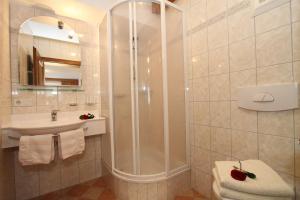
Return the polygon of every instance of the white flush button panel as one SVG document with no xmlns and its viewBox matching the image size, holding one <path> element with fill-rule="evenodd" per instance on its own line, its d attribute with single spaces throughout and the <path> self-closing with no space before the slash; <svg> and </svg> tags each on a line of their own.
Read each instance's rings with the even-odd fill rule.
<svg viewBox="0 0 300 200">
<path fill-rule="evenodd" d="M 258 15 L 259 15 L 270 10 L 275 8 L 285 3 L 290 2 L 290 0 L 255 0 L 255 16 Z"/>
<path fill-rule="evenodd" d="M 298 108 L 298 83 L 285 83 L 287 84 L 266 85 L 256 86 L 242 87 L 238 89 L 238 101 L 239 107 L 251 110 L 262 111 L 280 111 L 293 109 Z"/>
</svg>

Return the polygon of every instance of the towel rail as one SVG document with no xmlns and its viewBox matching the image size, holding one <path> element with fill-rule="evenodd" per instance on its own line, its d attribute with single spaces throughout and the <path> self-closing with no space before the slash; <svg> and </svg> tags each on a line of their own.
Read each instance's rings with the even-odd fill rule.
<svg viewBox="0 0 300 200">
<path fill-rule="evenodd" d="M 25 135 L 18 134 L 17 135 L 13 134 L 8 134 L 8 137 L 12 139 L 18 139 L 18 140 L 23 136 L 25 136 Z M 56 134 L 52 134 L 51 133 L 52 137 L 57 137 L 60 135 L 57 133 Z M 83 130 L 84 132 L 88 131 L 88 127 L 84 127 Z M 35 135 L 26 135 L 26 136 L 37 136 Z"/>
</svg>

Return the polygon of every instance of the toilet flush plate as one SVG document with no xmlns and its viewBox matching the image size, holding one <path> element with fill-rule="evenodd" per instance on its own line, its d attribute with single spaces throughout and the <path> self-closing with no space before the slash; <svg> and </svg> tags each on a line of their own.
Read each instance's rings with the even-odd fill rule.
<svg viewBox="0 0 300 200">
<path fill-rule="evenodd" d="M 239 107 L 251 110 L 262 111 L 282 111 L 286 110 L 295 109 L 299 107 L 298 96 L 298 83 L 287 83 L 283 84 L 262 85 L 256 86 L 242 87 L 238 88 L 238 103 Z"/>
</svg>

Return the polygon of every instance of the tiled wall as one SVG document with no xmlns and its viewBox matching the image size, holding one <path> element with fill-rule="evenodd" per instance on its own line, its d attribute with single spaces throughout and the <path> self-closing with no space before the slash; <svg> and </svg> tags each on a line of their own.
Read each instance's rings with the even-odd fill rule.
<svg viewBox="0 0 300 200">
<path fill-rule="evenodd" d="M 101 158 L 101 136 L 86 137 L 86 149 L 82 155 L 73 157 L 63 161 L 59 159 L 57 154 L 55 161 L 48 165 L 33 166 L 25 167 L 21 166 L 18 160 L 18 152 L 15 152 L 15 173 L 16 195 L 16 200 L 25 200 L 55 191 L 61 189 L 65 188 L 94 179 L 102 175 Z"/>
<path fill-rule="evenodd" d="M 55 15 L 54 11 L 41 8 L 30 4 L 26 4 L 19 0 L 10 0 L 10 17 L 11 63 L 11 79 L 13 88 L 12 89 L 12 102 L 19 100 L 29 102 L 24 104 L 24 106 L 19 106 L 12 103 L 12 113 L 19 113 L 49 112 L 53 109 L 58 109 L 62 111 L 79 110 L 94 110 L 99 107 L 100 79 L 99 54 L 99 34 L 97 26 L 82 21 Z M 55 87 L 50 89 L 50 91 L 28 91 L 20 90 L 19 79 L 17 47 L 18 49 L 18 34 L 20 25 L 29 18 L 36 16 L 42 16 L 52 16 L 60 19 L 72 27 L 76 33 L 80 34 L 81 56 L 82 62 L 83 90 L 77 91 L 67 91 L 58 89 Z M 86 98 L 96 99 L 96 105 L 89 106 L 85 103 L 90 100 Z M 74 107 L 68 104 L 77 102 L 78 106 Z"/>
<path fill-rule="evenodd" d="M 264 161 L 277 171 L 291 186 L 295 186 L 297 191 L 297 198 L 300 199 L 300 147 L 298 143 L 300 122 L 300 109 L 278 112 L 259 112 L 242 109 L 237 107 L 237 87 L 242 86 L 300 81 L 300 0 L 293 0 L 258 16 L 254 17 L 254 0 L 179 0 L 178 3 L 186 8 L 187 12 L 188 32 L 189 85 L 190 91 L 189 100 L 191 123 L 191 137 L 192 187 L 206 196 L 211 197 L 212 168 L 216 160 L 260 159 Z"/>
<path fill-rule="evenodd" d="M 9 5 L 7 0 L 2 0 L 0 3 L 0 114 L 1 112 L 0 121 L 0 128 L 2 123 L 4 119 L 5 120 L 10 113 L 10 87 L 9 52 Z M 14 177 L 13 156 L 13 152 L 9 151 L 4 151 L 0 149 L 0 199 L 7 200 L 15 200 L 14 183 Z M 1 137 L 0 138 L 0 148 L 1 146 Z M 0 134 L 1 135 L 1 130 Z"/>
</svg>

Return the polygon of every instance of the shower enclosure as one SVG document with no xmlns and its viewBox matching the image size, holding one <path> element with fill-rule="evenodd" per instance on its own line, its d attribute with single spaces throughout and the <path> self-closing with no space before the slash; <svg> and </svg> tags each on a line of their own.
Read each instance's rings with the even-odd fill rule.
<svg viewBox="0 0 300 200">
<path fill-rule="evenodd" d="M 108 18 L 109 41 L 108 46 L 110 51 L 109 60 L 110 125 L 112 160 L 112 170 L 115 176 L 127 180 L 145 182 L 158 181 L 188 170 L 189 166 L 187 145 L 186 112 L 185 96 L 186 90 L 185 79 L 184 32 L 183 11 L 174 4 L 164 0 L 123 0 L 114 5 L 109 11 Z"/>
</svg>

